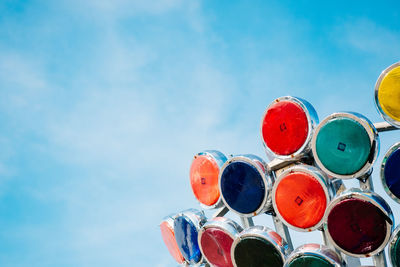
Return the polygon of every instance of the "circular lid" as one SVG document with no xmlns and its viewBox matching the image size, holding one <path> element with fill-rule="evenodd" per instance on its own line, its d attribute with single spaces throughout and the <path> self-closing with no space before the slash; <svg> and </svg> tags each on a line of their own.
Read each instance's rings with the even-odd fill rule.
<svg viewBox="0 0 400 267">
<path fill-rule="evenodd" d="M 309 255 L 304 255 L 294 259 L 289 263 L 286 265 L 289 267 L 305 267 L 303 266 L 312 267 L 334 267 L 334 265 L 325 259 L 319 256 Z"/>
<path fill-rule="evenodd" d="M 178 247 L 175 237 L 173 226 L 173 219 L 169 218 L 167 218 L 160 224 L 160 228 L 162 237 L 165 244 L 169 252 L 177 262 L 181 264 L 185 261 Z"/>
<path fill-rule="evenodd" d="M 290 254 L 285 264 L 285 267 L 308 266 L 323 266 L 338 267 L 342 266 L 342 260 L 340 256 L 333 250 L 325 245 L 311 243 L 309 244 L 303 244 Z"/>
<path fill-rule="evenodd" d="M 223 201 L 228 208 L 241 215 L 246 216 L 254 216 L 265 210 L 272 183 L 266 177 L 263 160 L 253 155 L 254 159 L 248 155 L 234 156 L 225 163 L 221 170 L 219 183 Z"/>
<path fill-rule="evenodd" d="M 231 249 L 234 238 L 238 236 L 243 229 L 239 224 L 230 219 L 222 217 L 215 217 L 204 224 L 202 228 L 200 229 L 198 237 L 201 250 L 206 260 L 214 266 L 221 267 L 229 267 L 233 266 L 231 255 Z"/>
<path fill-rule="evenodd" d="M 394 267 L 399 267 L 400 265 L 400 241 L 399 237 L 400 233 L 400 226 L 397 226 L 393 233 L 391 240 L 389 244 L 388 253 L 389 251 L 389 257 L 390 261 L 393 266 Z"/>
<path fill-rule="evenodd" d="M 179 249 L 186 261 L 191 264 L 196 264 L 202 262 L 202 256 L 200 248 L 198 242 L 198 232 L 200 227 L 204 222 L 205 219 L 190 211 L 181 213 L 174 219 L 174 226 L 175 238 Z"/>
<path fill-rule="evenodd" d="M 381 178 L 385 190 L 388 194 L 393 199 L 399 203 L 400 203 L 400 143 L 397 143 L 391 147 L 386 154 L 383 160 L 381 170 Z"/>
<path fill-rule="evenodd" d="M 397 127 L 400 127 L 400 62 L 392 65 L 383 71 L 379 77 L 375 86 L 375 102 L 379 112 L 384 119 L 391 124 Z"/>
<path fill-rule="evenodd" d="M 307 152 L 307 145 L 310 141 L 311 133 L 315 124 L 318 120 L 315 110 L 307 101 L 294 97 L 286 96 L 274 100 L 267 108 L 262 121 L 261 132 L 263 143 L 268 151 L 278 157 L 294 157 Z"/>
<path fill-rule="evenodd" d="M 267 240 L 256 237 L 247 237 L 242 240 L 236 245 L 234 253 L 235 262 L 238 267 L 256 267 L 283 266 L 283 260 L 278 250 L 269 242 Z"/>
<path fill-rule="evenodd" d="M 193 160 L 190 170 L 190 180 L 192 189 L 195 196 L 200 203 L 206 206 L 211 206 L 216 205 L 220 197 L 220 193 L 218 185 L 218 179 L 220 170 L 220 166 L 226 161 L 226 157 L 221 153 L 217 151 L 206 151 L 196 155 Z"/>
<path fill-rule="evenodd" d="M 333 177 L 344 179 L 359 177 L 365 174 L 371 169 L 373 161 L 376 159 L 378 148 L 378 135 L 373 125 L 359 114 L 345 113 L 336 113 L 329 116 L 318 125 L 313 140 L 313 144 L 312 148 L 314 157 L 318 166 L 329 175 Z"/>
<path fill-rule="evenodd" d="M 309 170 L 298 167 L 293 167 L 280 175 L 274 185 L 273 192 L 273 202 L 275 210 L 283 221 L 291 227 L 297 230 L 304 231 L 310 231 L 315 229 L 322 224 L 324 215 L 329 199 L 328 190 L 320 173 L 315 169 Z"/>
<path fill-rule="evenodd" d="M 205 230 L 202 235 L 200 242 L 203 253 L 209 263 L 210 262 L 213 266 L 222 267 L 232 267 L 233 265 L 231 259 L 231 247 L 233 242 L 233 238 L 227 233 L 223 230 L 215 227 L 210 227 Z"/>
<path fill-rule="evenodd" d="M 381 198 L 374 200 L 379 196 L 371 192 L 349 192 L 334 199 L 329 205 L 327 212 L 327 222 L 326 226 L 328 235 L 336 246 L 345 253 L 353 256 L 360 257 L 370 256 L 379 252 L 384 248 L 388 241 L 390 236 L 393 223 L 392 215 L 389 207 L 385 201 Z"/>
<path fill-rule="evenodd" d="M 266 227 L 260 226 L 253 226 L 240 233 L 238 237 L 236 237 L 232 246 L 232 260 L 235 266 L 240 267 L 252 267 L 283 266 L 287 254 L 290 252 L 287 244 L 277 233 Z"/>
</svg>

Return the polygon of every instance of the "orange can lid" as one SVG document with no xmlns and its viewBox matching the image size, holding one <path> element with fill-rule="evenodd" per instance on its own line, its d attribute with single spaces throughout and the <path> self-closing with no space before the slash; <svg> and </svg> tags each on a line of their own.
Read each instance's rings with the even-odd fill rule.
<svg viewBox="0 0 400 267">
<path fill-rule="evenodd" d="M 190 180 L 192 189 L 195 196 L 199 202 L 205 205 L 210 206 L 216 204 L 220 197 L 220 193 L 218 183 L 218 179 L 220 168 L 216 161 L 209 155 L 197 155 L 194 159 L 191 166 L 190 171 Z"/>
<path fill-rule="evenodd" d="M 327 205 L 327 197 L 324 189 L 317 179 L 310 174 L 298 171 L 296 171 L 289 174 L 282 179 L 277 186 L 275 197 L 276 205 L 280 215 L 283 217 L 286 222 L 295 227 L 305 229 L 310 228 L 318 224 L 323 218 Z"/>
<path fill-rule="evenodd" d="M 177 243 L 175 239 L 175 235 L 174 233 L 173 226 L 168 223 L 167 221 L 163 221 L 160 225 L 161 233 L 163 240 L 169 251 L 169 252 L 178 263 L 182 264 L 184 261 L 184 259 L 178 247 Z"/>
</svg>

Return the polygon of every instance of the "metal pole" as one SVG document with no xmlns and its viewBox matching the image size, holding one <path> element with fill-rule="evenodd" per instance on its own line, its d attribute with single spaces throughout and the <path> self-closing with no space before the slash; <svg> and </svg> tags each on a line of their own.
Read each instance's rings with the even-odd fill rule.
<svg viewBox="0 0 400 267">
<path fill-rule="evenodd" d="M 284 238 L 288 245 L 291 250 L 293 250 L 293 246 L 292 242 L 287 226 L 283 224 L 281 220 L 276 216 L 272 216 L 275 229 L 278 234 L 283 238 Z"/>
<path fill-rule="evenodd" d="M 292 164 L 298 160 L 282 160 L 277 158 L 273 159 L 273 160 L 266 164 L 268 172 L 270 172 L 278 170 L 283 168 L 291 164 Z"/>
<path fill-rule="evenodd" d="M 396 130 L 400 130 L 400 128 L 398 128 L 386 122 L 377 122 L 379 123 L 374 123 L 374 125 L 378 132 L 382 132 Z"/>
<path fill-rule="evenodd" d="M 374 191 L 374 188 L 371 175 L 367 175 L 367 176 L 359 178 L 358 177 L 359 183 L 360 188 L 364 191 L 368 190 L 370 191 Z"/>
<path fill-rule="evenodd" d="M 357 267 L 361 266 L 361 263 L 359 258 L 352 257 L 344 254 L 342 252 L 342 256 L 345 256 L 345 260 L 347 264 L 346 266 L 351 267 Z M 376 266 L 379 267 L 384 267 L 382 266 Z"/>
<path fill-rule="evenodd" d="M 373 261 L 375 265 L 375 266 L 380 267 L 388 266 L 387 265 L 384 249 L 383 251 L 379 253 L 373 257 Z"/>
<path fill-rule="evenodd" d="M 216 210 L 215 212 L 212 216 L 212 218 L 219 217 L 223 217 L 229 210 L 228 208 L 224 206 L 225 207 L 222 207 Z"/>
<path fill-rule="evenodd" d="M 333 247 L 329 244 L 328 239 L 326 235 L 326 233 L 323 228 L 319 231 L 321 232 L 321 236 L 323 241 L 323 244 L 327 246 L 331 247 Z"/>
<path fill-rule="evenodd" d="M 275 229 L 275 230 L 286 242 L 291 250 L 293 250 L 293 245 L 289 231 L 287 226 L 277 217 L 275 212 L 271 206 L 271 213 Z M 266 164 L 267 166 L 267 171 L 270 172 L 274 179 L 275 180 L 276 180 L 276 176 L 286 168 L 295 162 L 294 160 L 284 161 L 277 158 Z"/>
<path fill-rule="evenodd" d="M 359 180 L 360 188 L 364 191 L 368 190 L 370 191 L 374 191 L 374 188 L 371 175 L 368 175 L 363 178 L 359 178 Z M 387 265 L 385 254 L 385 252 L 383 249 L 382 251 L 374 256 L 373 257 L 373 261 L 376 267 L 386 267 Z"/>
<path fill-rule="evenodd" d="M 254 224 L 254 223 L 252 218 L 244 217 L 245 216 L 240 216 L 241 221 L 244 228 L 248 228 L 255 225 Z"/>
</svg>

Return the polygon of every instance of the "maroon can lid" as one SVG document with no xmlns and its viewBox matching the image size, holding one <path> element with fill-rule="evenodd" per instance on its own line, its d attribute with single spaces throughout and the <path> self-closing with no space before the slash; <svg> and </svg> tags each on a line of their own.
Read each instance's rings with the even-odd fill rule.
<svg viewBox="0 0 400 267">
<path fill-rule="evenodd" d="M 383 243 L 387 234 L 386 216 L 377 206 L 367 201 L 352 198 L 354 199 L 345 199 L 336 204 L 331 210 L 328 216 L 327 225 L 329 233 L 335 243 L 344 250 L 353 254 L 358 254 L 362 255 L 370 253 L 379 248 Z"/>
</svg>

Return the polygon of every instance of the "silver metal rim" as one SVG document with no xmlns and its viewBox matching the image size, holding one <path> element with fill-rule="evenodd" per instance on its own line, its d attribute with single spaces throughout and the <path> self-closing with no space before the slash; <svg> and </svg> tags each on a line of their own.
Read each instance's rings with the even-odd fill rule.
<svg viewBox="0 0 400 267">
<path fill-rule="evenodd" d="M 341 267 L 342 265 L 342 260 L 340 256 L 334 251 L 328 247 L 323 245 L 317 244 L 304 244 L 299 247 L 292 252 L 288 257 L 284 265 L 284 267 L 288 267 L 295 259 L 305 256 L 314 256 L 322 259 L 328 262 L 334 266 L 335 267 Z M 309 245 L 314 245 L 319 247 L 318 249 L 309 247 Z M 332 255 L 336 256 L 336 260 L 333 256 Z"/>
<path fill-rule="evenodd" d="M 374 192 L 370 191 L 362 191 L 358 188 L 351 188 L 335 197 L 329 204 L 325 213 L 324 222 L 324 229 L 328 239 L 330 243 L 334 245 L 335 248 L 348 255 L 359 258 L 365 257 L 369 257 L 377 254 L 383 250 L 389 241 L 393 228 L 394 218 L 390 207 L 383 198 Z M 339 246 L 335 242 L 330 234 L 328 227 L 328 217 L 332 209 L 340 202 L 346 199 L 356 199 L 365 201 L 370 203 L 379 208 L 392 222 L 391 225 L 386 219 L 386 228 L 387 230 L 384 241 L 382 243 L 378 248 L 371 252 L 364 254 L 354 254 L 343 249 Z"/>
<path fill-rule="evenodd" d="M 311 149 L 310 144 L 313 134 L 314 130 L 318 123 L 318 117 L 316 111 L 310 103 L 303 99 L 291 96 L 284 96 L 276 99 L 271 103 L 267 107 L 263 115 L 261 122 L 260 133 L 263 145 L 265 149 L 267 154 L 271 155 L 274 157 L 282 159 L 295 159 L 300 158 L 307 154 Z M 293 153 L 289 155 L 281 155 L 277 154 L 270 149 L 266 144 L 263 137 L 262 129 L 264 120 L 267 113 L 270 107 L 274 104 L 281 101 L 288 101 L 293 102 L 297 104 L 302 108 L 306 115 L 308 123 L 308 133 L 306 139 L 304 143 L 298 150 Z"/>
<path fill-rule="evenodd" d="M 218 217 L 209 221 L 202 226 L 198 234 L 198 241 L 201 252 L 206 261 L 212 264 L 205 254 L 204 253 L 203 248 L 201 245 L 201 239 L 204 232 L 209 228 L 216 228 L 220 230 L 221 230 L 228 235 L 234 240 L 243 230 L 243 228 L 238 224 L 234 221 L 230 219 L 222 217 Z"/>
<path fill-rule="evenodd" d="M 199 234 L 201 227 L 205 224 L 207 219 L 206 218 L 203 212 L 193 209 L 188 209 L 177 214 L 175 218 L 182 217 L 186 219 L 188 221 L 192 222 L 195 227 L 196 227 L 196 230 Z M 201 266 L 201 264 L 205 263 L 204 257 L 202 253 L 200 259 L 197 263 L 192 263 L 185 258 L 186 262 L 192 266 Z M 184 252 L 183 254 L 181 250 L 182 255 L 184 255 Z"/>
<path fill-rule="evenodd" d="M 168 225 L 172 230 L 174 233 L 174 222 L 175 218 L 179 215 L 177 214 L 170 214 L 172 215 L 165 216 L 162 220 L 160 224 L 161 226 L 161 223 L 166 222 Z M 180 252 L 184 260 L 182 263 L 177 262 L 182 265 L 185 264 L 189 264 L 185 258 L 183 256 L 181 252 Z M 176 240 L 175 241 L 176 243 Z M 178 248 L 179 250 L 179 247 Z"/>
<path fill-rule="evenodd" d="M 289 174 L 295 172 L 300 172 L 312 175 L 316 179 L 323 189 L 325 193 L 327 207 L 328 205 L 332 194 L 329 190 L 326 178 L 323 173 L 322 173 L 316 168 L 311 166 L 303 165 L 298 165 L 290 168 L 281 173 L 276 180 L 273 187 L 272 192 L 272 202 L 274 210 L 279 219 L 286 225 L 291 228 L 297 231 L 305 232 L 309 232 L 317 229 L 321 227 L 324 222 L 324 216 L 322 216 L 319 222 L 315 225 L 311 227 L 307 228 L 300 228 L 288 223 L 280 213 L 275 199 L 276 193 L 277 188 L 280 182 Z"/>
<path fill-rule="evenodd" d="M 400 128 L 400 121 L 397 121 L 392 118 L 385 113 L 382 108 L 378 98 L 379 86 L 380 88 L 381 83 L 388 73 L 393 69 L 400 66 L 400 62 L 398 62 L 393 64 L 384 70 L 383 70 L 378 79 L 375 85 L 375 91 L 374 98 L 376 107 L 378 112 L 384 120 L 388 122 L 390 124 L 398 128 Z"/>
<path fill-rule="evenodd" d="M 236 260 L 235 262 L 234 252 L 236 247 L 239 242 L 248 237 L 257 237 L 262 239 L 269 243 L 271 243 L 274 247 L 279 253 L 284 263 L 287 257 L 287 256 L 291 251 L 288 245 L 284 239 L 278 234 L 274 231 L 267 227 L 263 226 L 253 226 L 241 232 L 235 239 L 232 245 L 231 250 L 231 256 L 232 262 L 235 267 L 237 267 Z M 272 232 L 278 236 L 281 237 L 282 243 L 281 245 L 277 243 L 274 239 L 270 234 Z"/>
<path fill-rule="evenodd" d="M 379 149 L 379 143 L 378 132 L 374 126 L 367 118 L 360 114 L 351 112 L 341 112 L 339 113 L 334 113 L 325 118 L 317 127 L 313 136 L 311 144 L 312 148 L 312 152 L 316 163 L 319 168 L 329 176 L 340 179 L 347 179 L 358 178 L 363 176 L 367 174 L 371 169 L 377 157 Z M 371 161 L 367 161 L 365 165 L 359 170 L 353 174 L 345 175 L 337 174 L 327 169 L 322 163 L 318 156 L 316 149 L 316 142 L 320 129 L 329 121 L 336 118 L 341 118 L 339 117 L 344 117 L 352 119 L 361 124 L 367 133 L 370 139 L 370 143 L 371 147 L 370 153 L 373 153 L 373 158 Z"/>
<path fill-rule="evenodd" d="M 391 239 L 389 243 L 388 249 L 389 259 L 391 263 L 394 267 L 398 267 L 399 266 L 395 261 L 394 263 L 392 256 L 393 258 L 392 252 L 393 254 L 394 247 L 396 243 L 399 238 L 400 234 L 400 225 L 398 225 L 393 232 L 392 235 Z"/>
<path fill-rule="evenodd" d="M 245 154 L 247 155 L 237 155 L 227 160 L 221 169 L 218 181 L 219 183 L 219 189 L 221 193 L 221 197 L 225 206 L 230 210 L 241 216 L 246 217 L 253 217 L 268 210 L 271 206 L 271 192 L 273 181 L 271 177 L 267 175 L 266 168 L 266 164 L 260 157 L 253 155 Z M 225 199 L 222 192 L 221 177 L 226 167 L 233 162 L 244 162 L 256 168 L 262 179 L 264 183 L 265 187 L 265 191 L 264 198 L 257 210 L 253 212 L 249 213 L 242 213 L 237 211 L 230 206 Z"/>
<path fill-rule="evenodd" d="M 391 146 L 387 152 L 386 153 L 384 157 L 381 165 L 380 176 L 383 187 L 385 191 L 392 199 L 398 203 L 400 203 L 400 199 L 391 192 L 386 182 L 386 179 L 384 171 L 385 171 L 386 162 L 393 152 L 400 149 L 400 142 L 398 142 Z"/>
<path fill-rule="evenodd" d="M 193 160 L 192 165 L 194 160 L 195 159 L 199 156 L 208 156 L 212 158 L 215 161 L 219 168 L 219 172 L 221 172 L 222 165 L 227 161 L 227 157 L 221 152 L 216 150 L 206 150 L 201 152 L 200 152 L 195 155 Z M 220 195 L 216 203 L 212 205 L 208 205 L 201 203 L 197 197 L 195 196 L 196 199 L 199 203 L 202 209 L 215 209 L 223 206 L 223 203 L 221 197 L 221 193 L 220 191 Z M 193 187 L 192 190 L 193 192 Z"/>
</svg>

